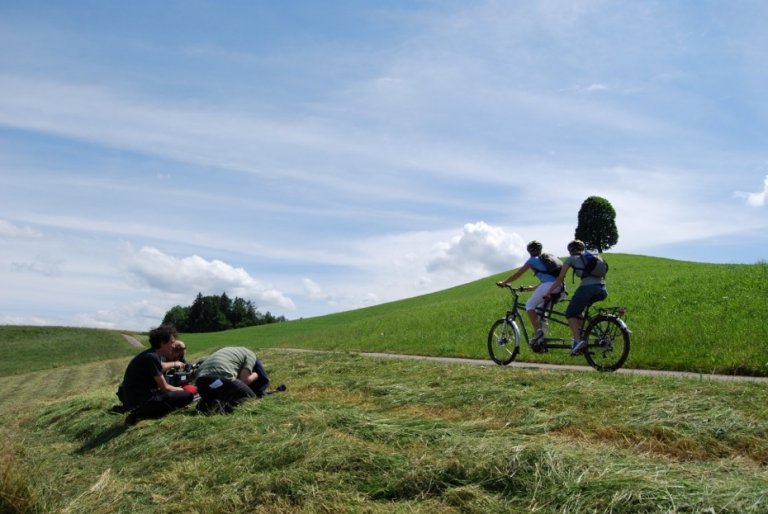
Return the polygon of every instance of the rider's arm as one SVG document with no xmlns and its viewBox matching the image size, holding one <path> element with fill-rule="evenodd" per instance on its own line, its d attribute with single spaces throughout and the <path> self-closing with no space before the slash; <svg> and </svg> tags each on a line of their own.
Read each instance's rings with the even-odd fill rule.
<svg viewBox="0 0 768 514">
<path fill-rule="evenodd" d="M 514 273 L 504 280 L 496 283 L 497 286 L 502 287 L 507 284 L 517 279 L 521 276 L 527 271 L 531 269 L 530 264 L 526 263 Z"/>
</svg>

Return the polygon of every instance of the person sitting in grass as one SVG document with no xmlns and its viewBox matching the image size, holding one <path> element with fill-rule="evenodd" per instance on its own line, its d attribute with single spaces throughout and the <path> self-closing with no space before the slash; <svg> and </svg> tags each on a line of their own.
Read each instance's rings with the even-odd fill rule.
<svg viewBox="0 0 768 514">
<path fill-rule="evenodd" d="M 138 354 L 131 360 L 126 369 L 120 393 L 124 408 L 129 412 L 125 423 L 133 426 L 141 419 L 157 419 L 192 403 L 194 397 L 192 393 L 182 388 L 168 384 L 164 376 L 165 368 L 184 369 L 185 363 L 177 360 L 163 363 L 163 358 L 172 358 L 176 355 L 174 347 L 177 333 L 174 327 L 169 325 L 163 325 L 149 331 L 150 348 Z"/>
<path fill-rule="evenodd" d="M 269 379 L 260 360 L 256 356 L 254 352 L 244 347 L 225 347 L 218 350 L 204 360 L 197 371 L 196 384 L 200 398 L 197 409 L 203 413 L 229 413 L 237 406 L 250 398 L 259 398 L 267 394 Z"/>
<path fill-rule="evenodd" d="M 171 353 L 168 355 L 161 355 L 161 363 L 164 373 L 170 371 L 181 369 L 185 369 L 188 365 L 185 354 L 186 350 L 186 344 L 182 341 L 176 338 L 173 344 Z M 182 367 L 179 367 L 179 363 L 181 363 Z"/>
</svg>

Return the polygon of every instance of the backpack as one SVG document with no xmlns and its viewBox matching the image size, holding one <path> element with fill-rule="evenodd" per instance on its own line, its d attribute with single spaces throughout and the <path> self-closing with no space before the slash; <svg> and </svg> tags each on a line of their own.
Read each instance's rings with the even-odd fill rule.
<svg viewBox="0 0 768 514">
<path fill-rule="evenodd" d="M 581 270 L 580 276 L 582 279 L 591 276 L 601 278 L 605 277 L 609 268 L 608 263 L 598 256 L 586 250 L 581 256 L 584 266 Z"/>
<path fill-rule="evenodd" d="M 542 272 L 552 275 L 556 277 L 560 274 L 562 267 L 563 263 L 557 257 L 547 253 L 543 253 L 538 256 L 540 261 L 546 269 Z"/>
</svg>

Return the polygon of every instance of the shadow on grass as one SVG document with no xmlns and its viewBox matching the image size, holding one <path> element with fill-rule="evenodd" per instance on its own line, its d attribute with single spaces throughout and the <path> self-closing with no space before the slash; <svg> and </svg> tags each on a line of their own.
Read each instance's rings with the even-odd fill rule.
<svg viewBox="0 0 768 514">
<path fill-rule="evenodd" d="M 91 439 L 87 441 L 75 451 L 76 454 L 81 455 L 85 454 L 105 444 L 125 432 L 129 427 L 121 423 L 121 424 L 113 426 L 96 435 Z"/>
</svg>

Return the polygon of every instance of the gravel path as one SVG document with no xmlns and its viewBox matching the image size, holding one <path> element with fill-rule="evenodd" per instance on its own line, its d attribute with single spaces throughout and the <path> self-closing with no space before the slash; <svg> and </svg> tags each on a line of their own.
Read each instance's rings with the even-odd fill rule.
<svg viewBox="0 0 768 514">
<path fill-rule="evenodd" d="M 756 382 L 768 384 L 768 377 L 763 377 L 728 375 L 721 375 L 687 372 L 620 368 L 616 373 L 632 375 L 686 378 L 692 379 L 726 381 Z M 339 353 L 348 353 L 375 358 L 394 359 L 426 360 L 438 362 L 455 363 L 484 366 L 498 366 L 488 359 L 455 358 L 369 352 L 332 352 L 320 350 L 314 350 L 283 348 L 272 348 L 272 350 L 282 350 L 294 352 Z M 508 367 L 526 369 L 535 369 L 559 371 L 588 371 L 597 372 L 593 368 L 583 365 L 559 365 L 540 363 L 512 362 Z"/>
</svg>

